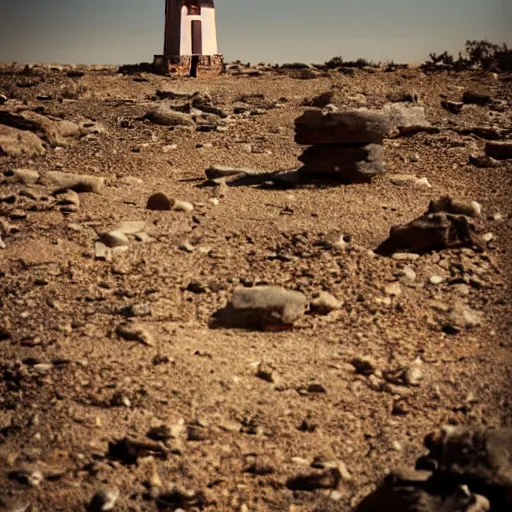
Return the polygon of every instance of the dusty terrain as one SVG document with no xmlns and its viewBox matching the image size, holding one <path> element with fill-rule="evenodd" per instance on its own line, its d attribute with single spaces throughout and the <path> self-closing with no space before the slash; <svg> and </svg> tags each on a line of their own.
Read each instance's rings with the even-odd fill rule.
<svg viewBox="0 0 512 512">
<path fill-rule="evenodd" d="M 5 66 L 0 70 L 0 92 L 9 98 L 0 110 L 13 113 L 28 109 L 58 119 L 95 124 L 93 132 L 61 144 L 46 140 L 44 156 L 0 156 L 0 210 L 10 228 L 0 255 L 0 503 L 30 504 L 34 511 L 84 511 L 97 489 L 119 489 L 115 511 L 175 510 L 320 512 L 352 510 L 391 468 L 412 464 L 423 451 L 423 436 L 444 424 L 511 426 L 511 345 L 512 167 L 509 160 L 484 169 L 470 164 L 468 157 L 482 153 L 485 141 L 475 135 L 456 132 L 463 127 L 495 127 L 510 135 L 512 88 L 506 77 L 479 73 L 425 75 L 420 70 L 358 71 L 352 76 L 336 73 L 307 80 L 276 74 L 173 80 L 148 74 L 123 76 L 113 71 L 86 70 L 84 77 L 70 78 L 65 71 L 37 68 L 28 73 Z M 262 186 L 204 187 L 205 169 L 214 164 L 264 170 L 297 168 L 301 148 L 294 141 L 294 121 L 303 111 L 302 101 L 335 87 L 337 106 L 379 108 L 388 102 L 388 94 L 403 90 L 415 91 L 432 124 L 442 131 L 385 139 L 387 171 L 368 184 L 330 186 L 321 184 L 285 190 Z M 454 199 L 482 204 L 481 229 L 495 236 L 483 253 L 457 248 L 402 261 L 372 253 L 395 225 L 410 221 L 425 212 L 430 200 L 448 194 Z M 227 303 L 235 287 L 271 283 L 312 296 L 326 290 L 342 301 L 342 307 L 325 316 L 307 314 L 288 332 L 263 332 L 209 327 L 210 316 Z M 158 104 L 183 105 L 187 100 L 158 99 L 157 90 L 206 93 L 229 118 L 212 117 L 223 131 L 197 132 L 195 126 L 162 127 L 141 118 Z M 81 193 L 76 211 L 63 212 L 48 185 L 16 183 L 7 171 L 19 168 L 93 175 L 108 179 L 100 194 Z M 147 221 L 145 241 L 130 240 L 129 249 L 106 260 L 95 258 L 96 233 L 116 227 L 122 221 Z M 286 484 L 297 475 L 310 472 L 314 460 L 319 468 L 342 465 L 342 480 L 337 489 L 293 490 Z M 466 105 L 458 115 L 441 108 L 441 99 L 459 101 L 466 89 L 485 91 L 506 108 Z M 147 198 L 156 191 L 193 204 L 194 211 L 146 211 Z M 124 438 L 160 445 L 139 457 L 121 457 L 112 444 Z M 150 337 L 148 344 L 124 339 L 117 331 L 129 315 Z M 454 307 L 468 307 L 480 320 L 459 329 L 446 328 Z M 388 177 L 393 173 L 409 173 L 428 180 L 432 188 L 394 185 Z M 414 364 L 421 367 L 418 382 L 401 382 L 400 375 Z M 146 434 L 159 425 L 168 425 L 166 441 L 152 441 Z M 353 360 L 371 356 L 375 368 L 358 374 Z M 334 234 L 345 234 L 346 248 L 333 248 L 322 242 Z M 174 487 L 182 490 L 163 500 L 158 498 Z M 184 491 L 196 491 L 196 498 L 183 499 Z M 248 107 L 247 113 L 233 114 L 236 106 Z M 261 377 L 260 362 L 269 370 Z"/>
</svg>

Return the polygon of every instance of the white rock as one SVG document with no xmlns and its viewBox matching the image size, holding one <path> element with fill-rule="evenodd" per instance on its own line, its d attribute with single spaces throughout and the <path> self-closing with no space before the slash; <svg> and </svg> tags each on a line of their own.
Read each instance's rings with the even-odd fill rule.
<svg viewBox="0 0 512 512">
<path fill-rule="evenodd" d="M 190 203 L 185 201 L 176 200 L 172 208 L 173 211 L 179 211 L 189 213 L 193 211 L 194 210 L 194 206 Z"/>
<path fill-rule="evenodd" d="M 445 280 L 442 276 L 436 275 L 434 275 L 429 278 L 429 282 L 434 285 L 438 285 L 445 281 Z"/>
<path fill-rule="evenodd" d="M 401 294 L 402 292 L 400 284 L 397 282 L 387 284 L 384 290 L 387 296 L 397 296 Z"/>
<path fill-rule="evenodd" d="M 416 279 L 416 272 L 409 266 L 405 266 L 402 270 L 404 276 L 410 281 L 415 281 Z"/>
<path fill-rule="evenodd" d="M 147 225 L 145 221 L 123 221 L 116 227 L 115 231 L 126 235 L 130 235 L 144 232 Z"/>
</svg>

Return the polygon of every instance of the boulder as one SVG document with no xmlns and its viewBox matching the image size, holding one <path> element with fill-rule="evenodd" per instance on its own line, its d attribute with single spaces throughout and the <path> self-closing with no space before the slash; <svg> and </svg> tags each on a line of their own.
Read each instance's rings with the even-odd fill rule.
<svg viewBox="0 0 512 512">
<path fill-rule="evenodd" d="M 404 225 L 392 227 L 388 238 L 377 247 L 375 253 L 387 256 L 391 256 L 395 253 L 411 252 L 417 254 L 422 254 L 437 250 L 460 247 L 468 247 L 483 250 L 484 243 L 476 228 L 473 220 L 465 215 L 456 215 L 444 212 L 428 213 Z"/>
<path fill-rule="evenodd" d="M 28 131 L 14 128 L 0 124 L 0 156 L 5 155 L 14 157 L 21 156 L 26 156 L 31 157 L 43 155 L 46 153 L 43 142 L 37 135 Z"/>
<path fill-rule="evenodd" d="M 512 159 L 512 141 L 505 141 L 503 142 L 490 142 L 486 143 L 485 151 L 488 156 L 497 160 L 508 160 Z"/>
<path fill-rule="evenodd" d="M 369 144 L 374 143 L 381 143 L 385 135 L 389 130 L 389 118 L 385 115 L 365 109 L 360 110 L 334 111 L 306 110 L 295 122 L 295 143 L 309 145 Z"/>
<path fill-rule="evenodd" d="M 301 293 L 274 286 L 258 286 L 251 288 L 239 288 L 235 290 L 229 305 L 213 315 L 211 327 L 217 326 L 266 330 L 277 330 L 290 329 L 296 321 L 303 316 L 307 308 L 307 298 Z"/>
</svg>

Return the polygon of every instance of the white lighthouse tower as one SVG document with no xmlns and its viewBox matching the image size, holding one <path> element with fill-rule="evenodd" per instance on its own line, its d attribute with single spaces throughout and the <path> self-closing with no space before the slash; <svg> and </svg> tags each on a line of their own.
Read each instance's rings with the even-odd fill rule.
<svg viewBox="0 0 512 512">
<path fill-rule="evenodd" d="M 223 69 L 223 58 L 218 52 L 215 5 L 213 0 L 166 0 L 166 14 L 165 27 L 164 54 L 160 56 L 155 56 L 155 64 L 158 69 L 166 74 L 172 74 L 196 76 L 200 74 L 220 74 Z"/>
</svg>

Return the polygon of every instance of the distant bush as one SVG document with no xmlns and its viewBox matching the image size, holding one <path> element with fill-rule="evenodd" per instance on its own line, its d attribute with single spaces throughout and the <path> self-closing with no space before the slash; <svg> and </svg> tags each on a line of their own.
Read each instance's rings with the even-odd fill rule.
<svg viewBox="0 0 512 512">
<path fill-rule="evenodd" d="M 386 72 L 394 72 L 400 70 L 406 70 L 410 67 L 409 66 L 408 64 L 402 64 L 396 63 L 392 61 L 385 63 L 384 70 Z"/>
<path fill-rule="evenodd" d="M 325 62 L 325 66 L 329 69 L 336 69 L 342 66 L 343 64 L 343 58 L 340 56 L 336 57 L 334 57 L 331 59 Z"/>
<path fill-rule="evenodd" d="M 467 40 L 465 46 L 464 51 L 459 53 L 457 58 L 445 51 L 440 54 L 431 53 L 428 60 L 420 67 L 425 71 L 437 71 L 448 70 L 461 71 L 474 68 L 486 71 L 507 72 L 512 71 L 512 49 L 509 49 L 505 43 L 501 46 L 490 42 L 486 40 L 479 41 L 475 40 Z"/>
<path fill-rule="evenodd" d="M 308 64 L 295 62 L 296 63 L 287 63 L 280 65 L 281 69 L 286 70 L 300 70 L 309 69 L 310 67 Z"/>
</svg>

